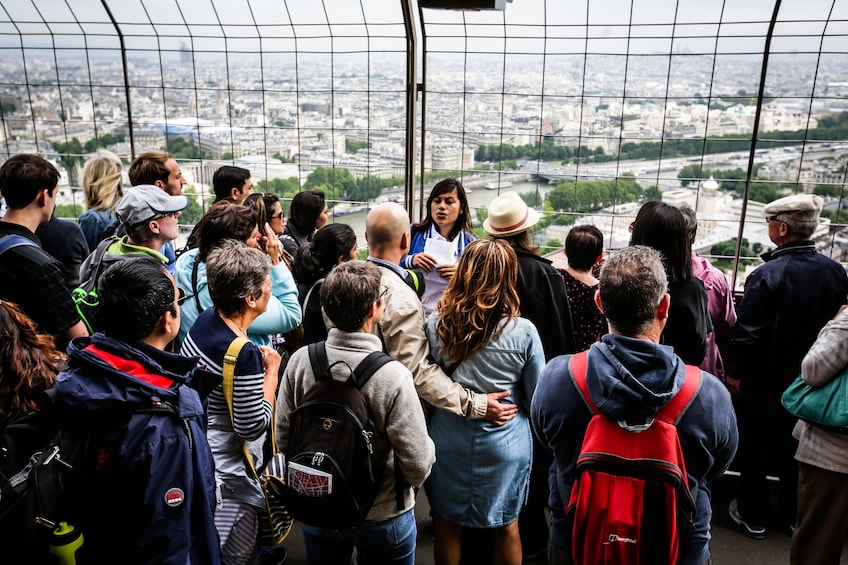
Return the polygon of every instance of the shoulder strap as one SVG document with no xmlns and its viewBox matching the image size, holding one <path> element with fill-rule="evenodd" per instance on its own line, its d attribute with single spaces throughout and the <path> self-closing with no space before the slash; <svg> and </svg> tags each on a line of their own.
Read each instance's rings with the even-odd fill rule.
<svg viewBox="0 0 848 565">
<path fill-rule="evenodd" d="M 302 313 L 305 317 L 307 307 L 310 299 L 311 295 L 316 287 L 316 286 L 322 284 L 326 280 L 322 277 L 317 280 L 312 284 L 307 292 L 303 301 L 301 304 Z"/>
<path fill-rule="evenodd" d="M 373 351 L 357 365 L 351 376 L 352 384 L 360 389 L 368 382 L 373 374 L 383 366 L 394 359 L 381 351 Z M 307 346 L 310 362 L 316 381 L 325 378 L 330 378 L 329 371 L 330 367 L 326 351 L 326 341 L 312 343 Z"/>
<path fill-rule="evenodd" d="M 573 354 L 569 362 L 569 372 L 574 383 L 579 393 L 590 412 L 594 415 L 598 413 L 597 409 L 590 397 L 588 386 L 586 379 L 588 350 Z"/>
<path fill-rule="evenodd" d="M 223 379 L 222 388 L 225 399 L 230 415 L 231 422 L 234 426 L 233 398 L 233 394 L 235 370 L 235 366 L 239 355 L 244 346 L 249 342 L 245 337 L 235 337 L 229 346 L 223 360 Z"/>
<path fill-rule="evenodd" d="M 326 341 L 319 341 L 308 345 L 308 351 L 310 362 L 316 381 L 329 376 L 329 364 L 326 352 Z"/>
<path fill-rule="evenodd" d="M 93 317 L 94 313 L 92 309 L 99 307 L 99 297 L 97 293 L 96 284 L 99 279 L 103 259 L 108 249 L 118 238 L 114 237 L 108 237 L 100 241 L 91 255 L 91 261 L 85 274 L 79 285 L 70 292 L 77 312 L 90 334 L 94 334 Z"/>
<path fill-rule="evenodd" d="M 250 341 L 243 337 L 237 337 L 230 343 L 224 357 L 223 368 L 223 377 L 222 388 L 232 424 L 234 426 L 233 390 L 234 384 L 235 366 L 239 355 L 244 346 Z M 259 475 L 256 469 L 246 441 L 241 441 L 244 460 L 253 477 L 258 481 Z M 268 432 L 270 436 L 272 455 L 276 454 L 276 445 L 274 435 L 274 409 L 272 405 L 271 420 Z"/>
<path fill-rule="evenodd" d="M 195 258 L 192 268 L 191 278 L 192 290 L 197 309 L 198 315 L 203 312 L 199 298 L 197 288 L 198 276 L 199 262 L 200 264 L 199 253 Z"/>
<path fill-rule="evenodd" d="M 421 291 L 420 289 L 420 284 L 423 279 L 419 277 L 417 272 L 413 268 L 405 269 L 409 275 L 406 277 L 402 277 L 402 280 L 420 296 Z"/>
<path fill-rule="evenodd" d="M 353 376 L 355 382 L 355 386 L 360 389 L 367 383 L 373 374 L 383 366 L 393 360 L 393 358 L 381 351 L 374 351 L 359 363 L 354 371 Z"/>
<path fill-rule="evenodd" d="M 39 247 L 34 242 L 23 236 L 15 234 L 11 234 L 0 237 L 0 255 L 11 248 L 27 245 L 35 247 Z"/>
<path fill-rule="evenodd" d="M 686 371 L 684 383 L 674 397 L 655 414 L 654 418 L 674 425 L 678 423 L 700 389 L 702 381 L 702 375 L 700 369 L 695 366 L 686 365 Z M 584 402 L 592 414 L 598 414 L 597 409 L 590 396 L 586 379 L 587 361 L 587 350 L 572 355 L 569 365 L 569 370 L 573 381 Z"/>
<path fill-rule="evenodd" d="M 675 425 L 679 422 L 685 412 L 691 404 L 695 396 L 699 392 L 702 382 L 702 376 L 700 368 L 696 366 L 686 365 L 685 370 L 685 379 L 683 384 L 674 397 L 656 413 L 655 418 Z"/>
<path fill-rule="evenodd" d="M 423 295 L 425 288 L 425 280 L 422 274 L 413 268 L 406 268 L 402 269 L 406 272 L 406 276 L 396 271 L 395 269 L 384 267 L 393 272 L 397 276 L 410 288 L 416 293 L 419 298 Z M 368 261 L 373 263 L 379 267 L 384 266 L 378 262 L 368 259 Z"/>
<path fill-rule="evenodd" d="M 95 288 L 96 282 L 99 278 L 102 261 L 108 249 L 118 238 L 116 237 L 109 237 L 99 242 L 93 254 L 92 261 L 89 268 L 84 284 L 91 282 L 91 288 Z"/>
</svg>

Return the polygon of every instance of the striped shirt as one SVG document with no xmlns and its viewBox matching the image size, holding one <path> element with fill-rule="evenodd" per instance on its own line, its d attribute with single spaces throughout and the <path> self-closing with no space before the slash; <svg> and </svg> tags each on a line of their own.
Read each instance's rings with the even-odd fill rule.
<svg viewBox="0 0 848 565">
<path fill-rule="evenodd" d="M 257 346 L 249 342 L 244 346 L 237 359 L 234 378 L 233 395 L 234 427 L 230 421 L 230 417 L 221 386 L 216 387 L 209 396 L 208 413 L 209 428 L 233 431 L 243 440 L 250 441 L 259 438 L 268 428 L 270 421 L 272 408 L 270 403 L 263 398 L 264 367 L 261 353 Z M 201 313 L 188 335 L 180 350 L 183 355 L 199 356 L 202 362 L 211 372 L 222 375 L 224 356 L 230 344 L 237 336 L 211 308 Z"/>
<path fill-rule="evenodd" d="M 256 461 L 261 455 L 261 445 L 258 441 L 269 428 L 272 415 L 272 406 L 263 396 L 264 367 L 260 350 L 254 343 L 247 343 L 238 355 L 235 367 L 233 391 L 234 425 L 231 421 L 221 386 L 216 387 L 209 396 L 207 414 L 207 438 L 214 458 L 216 479 L 222 486 L 222 497 L 262 508 L 264 497 L 261 488 L 245 464 L 242 448 L 243 441 L 249 442 L 250 451 Z M 199 316 L 182 345 L 181 354 L 201 357 L 200 363 L 213 373 L 221 374 L 224 356 L 232 340 L 237 336 L 210 307 Z"/>
</svg>

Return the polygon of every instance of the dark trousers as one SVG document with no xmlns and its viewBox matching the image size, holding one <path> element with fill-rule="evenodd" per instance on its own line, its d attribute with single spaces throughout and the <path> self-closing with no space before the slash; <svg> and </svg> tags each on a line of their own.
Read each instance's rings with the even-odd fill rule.
<svg viewBox="0 0 848 565">
<path fill-rule="evenodd" d="M 550 541 L 548 542 L 547 553 L 548 565 L 573 565 L 573 561 L 569 550 L 565 548 L 556 545 Z"/>
<path fill-rule="evenodd" d="M 766 526 L 772 513 L 770 509 L 770 493 L 766 475 L 776 475 L 779 479 L 779 505 L 776 519 L 779 526 L 787 529 L 795 523 L 797 499 L 797 464 L 793 458 L 798 445 L 791 433 L 796 420 L 783 409 L 779 402 L 779 396 L 758 389 L 756 383 L 744 390 L 737 406 L 740 440 L 737 458 L 740 475 L 738 497 L 738 508 L 743 518 L 749 523 L 760 526 Z"/>
<path fill-rule="evenodd" d="M 791 565 L 837 565 L 840 561 L 844 542 L 848 529 L 848 474 L 831 471 L 800 462 L 799 467 L 798 498 L 798 519 L 791 546 L 790 561 Z"/>
<path fill-rule="evenodd" d="M 550 468 L 553 462 L 553 455 L 537 441 L 534 435 L 533 446 L 533 459 L 527 504 L 520 514 L 519 521 L 519 531 L 524 555 L 534 554 L 545 549 L 549 535 L 549 530 L 547 522 L 549 489 L 548 479 Z"/>
</svg>

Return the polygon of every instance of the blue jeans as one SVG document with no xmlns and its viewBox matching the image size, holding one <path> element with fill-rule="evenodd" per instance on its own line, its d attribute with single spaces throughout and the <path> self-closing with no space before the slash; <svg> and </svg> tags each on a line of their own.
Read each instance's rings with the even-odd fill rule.
<svg viewBox="0 0 848 565">
<path fill-rule="evenodd" d="M 349 563 L 354 546 L 357 548 L 358 561 L 359 565 L 392 564 L 414 565 L 417 531 L 413 508 L 402 514 L 387 520 L 375 522 L 366 522 L 352 529 L 344 530 L 331 530 L 302 524 L 302 528 L 307 557 L 308 565 L 335 565 Z"/>
</svg>

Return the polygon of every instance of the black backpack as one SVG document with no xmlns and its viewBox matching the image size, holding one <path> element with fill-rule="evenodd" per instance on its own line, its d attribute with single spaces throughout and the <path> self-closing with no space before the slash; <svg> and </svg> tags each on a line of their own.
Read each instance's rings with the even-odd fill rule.
<svg viewBox="0 0 848 565">
<path fill-rule="evenodd" d="M 376 371 L 393 359 L 381 351 L 372 352 L 353 370 L 346 381 L 334 380 L 331 375 L 324 341 L 308 345 L 308 351 L 316 383 L 307 391 L 291 417 L 287 451 L 286 505 L 293 517 L 306 524 L 329 529 L 349 529 L 364 521 L 383 483 L 384 471 L 390 447 L 388 440 L 375 432 L 361 389 Z M 397 480 L 399 506 L 403 505 L 401 481 Z M 332 366 L 346 363 L 339 361 Z"/>
<path fill-rule="evenodd" d="M 89 478 L 96 456 L 91 444 L 93 430 L 114 426 L 118 430 L 137 412 L 165 412 L 176 415 L 176 409 L 168 405 L 121 409 L 105 414 L 99 413 L 96 420 L 68 421 L 53 407 L 54 390 L 47 389 L 40 410 L 9 421 L 0 434 L 0 546 L 5 547 L 3 563 L 58 564 L 57 552 L 75 556 L 76 563 L 96 563 L 103 558 L 94 547 L 86 547 L 83 520 L 87 491 L 93 486 Z"/>
<path fill-rule="evenodd" d="M 91 255 L 92 259 L 86 274 L 87 278 L 80 282 L 80 286 L 74 289 L 71 294 L 77 311 L 80 317 L 91 335 L 98 329 L 97 312 L 99 305 L 99 298 L 96 288 L 96 284 L 104 268 L 103 259 L 108 249 L 118 238 L 113 236 L 101 240 Z"/>
<path fill-rule="evenodd" d="M 79 523 L 75 523 L 73 493 L 82 480 L 80 461 L 86 448 L 85 438 L 75 431 L 60 429 L 53 418 L 43 410 L 25 415 L 9 423 L 3 431 L 0 469 L 0 542 L 11 551 L 11 563 L 56 563 L 56 557 L 50 553 L 50 546 L 62 544 L 53 534 L 61 527 L 67 532 L 78 532 Z"/>
</svg>

